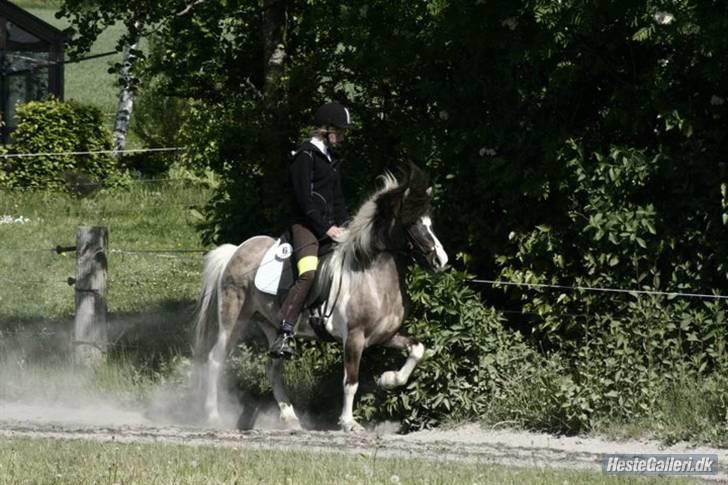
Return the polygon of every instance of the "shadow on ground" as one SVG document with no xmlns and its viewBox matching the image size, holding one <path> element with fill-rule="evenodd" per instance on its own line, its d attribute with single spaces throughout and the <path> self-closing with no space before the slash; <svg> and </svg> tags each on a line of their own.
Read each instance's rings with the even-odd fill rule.
<svg viewBox="0 0 728 485">
<path fill-rule="evenodd" d="M 161 363 L 167 360 L 173 355 L 189 355 L 191 348 L 191 325 L 194 302 L 183 300 L 171 300 L 161 302 L 137 312 L 109 313 L 107 317 L 109 339 L 110 343 L 109 356 L 113 359 L 122 356 L 136 365 L 151 370 L 158 370 Z M 0 313 L 0 350 L 3 356 L 9 354 L 21 355 L 29 362 L 45 364 L 70 360 L 73 344 L 73 316 L 61 319 L 47 319 L 41 316 L 21 318 Z"/>
</svg>

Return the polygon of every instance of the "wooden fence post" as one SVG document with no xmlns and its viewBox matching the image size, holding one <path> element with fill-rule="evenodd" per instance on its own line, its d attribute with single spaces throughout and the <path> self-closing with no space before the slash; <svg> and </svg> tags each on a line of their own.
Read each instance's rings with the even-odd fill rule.
<svg viewBox="0 0 728 485">
<path fill-rule="evenodd" d="M 107 246 L 108 232 L 106 227 L 96 226 L 79 226 L 77 230 L 77 240 L 76 251 L 77 259 L 75 289 L 75 300 L 76 310 L 74 328 L 74 356 L 76 364 L 84 366 L 93 366 L 102 362 L 108 346 L 108 334 L 106 317 L 107 309 L 105 297 L 107 266 Z"/>
</svg>

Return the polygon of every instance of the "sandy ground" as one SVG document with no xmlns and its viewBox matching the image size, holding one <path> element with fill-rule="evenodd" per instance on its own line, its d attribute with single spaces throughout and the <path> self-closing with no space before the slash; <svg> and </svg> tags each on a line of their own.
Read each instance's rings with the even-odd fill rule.
<svg viewBox="0 0 728 485">
<path fill-rule="evenodd" d="M 68 407 L 0 402 L 0 437 L 19 437 L 61 439 L 78 439 L 127 443 L 176 443 L 195 446 L 207 445 L 247 449 L 289 449 L 321 452 L 354 453 L 382 456 L 491 463 L 514 466 L 601 471 L 601 461 L 604 454 L 697 453 L 716 454 L 720 464 L 728 464 L 728 450 L 703 447 L 693 447 L 683 442 L 667 447 L 648 441 L 613 441 L 599 438 L 565 437 L 511 430 L 493 430 L 470 424 L 451 429 L 422 431 L 404 435 L 391 433 L 395 426 L 384 424 L 369 432 L 358 434 L 348 434 L 332 431 L 301 431 L 261 430 L 243 431 L 172 426 L 161 426 L 150 421 L 137 411 L 120 409 L 97 402 L 91 407 Z M 707 480 L 728 483 L 728 470 L 721 470 L 717 475 L 700 477 Z"/>
</svg>

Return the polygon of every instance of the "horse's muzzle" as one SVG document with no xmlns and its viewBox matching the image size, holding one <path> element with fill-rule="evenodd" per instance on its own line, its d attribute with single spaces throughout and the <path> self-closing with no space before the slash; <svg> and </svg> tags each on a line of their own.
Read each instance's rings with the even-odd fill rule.
<svg viewBox="0 0 728 485">
<path fill-rule="evenodd" d="M 447 254 L 443 251 L 437 251 L 434 247 L 433 250 L 428 254 L 426 258 L 430 267 L 432 271 L 437 272 L 441 272 L 447 269 L 448 258 Z"/>
</svg>

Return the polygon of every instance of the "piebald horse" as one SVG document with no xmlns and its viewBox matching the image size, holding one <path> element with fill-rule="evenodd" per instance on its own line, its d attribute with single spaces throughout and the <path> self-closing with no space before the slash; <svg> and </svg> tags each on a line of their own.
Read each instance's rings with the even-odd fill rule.
<svg viewBox="0 0 728 485">
<path fill-rule="evenodd" d="M 424 173 L 412 164 L 409 173 L 399 181 L 390 172 L 382 176 L 383 186 L 365 201 L 333 248 L 331 256 L 322 262 L 313 291 L 328 291 L 324 327 L 344 348 L 343 407 L 338 423 L 344 431 L 362 431 L 362 426 L 355 421 L 353 414 L 354 399 L 358 388 L 360 359 L 364 350 L 373 345 L 407 350 L 408 356 L 401 369 L 384 372 L 376 381 L 379 386 L 388 389 L 404 385 L 424 353 L 425 347 L 414 338 L 400 333 L 407 300 L 404 286 L 409 262 L 412 258 L 429 271 L 443 271 L 449 259 L 433 230 L 431 215 L 432 190 Z M 274 240 L 267 236 L 255 236 L 236 246 L 227 243 L 206 254 L 196 320 L 195 358 L 202 366 L 199 376 L 204 389 L 206 414 L 209 421 L 219 423 L 218 392 L 225 360 L 238 340 L 257 325 L 270 343 L 274 340 L 279 324 L 279 303 L 276 297 L 259 291 L 254 284 L 255 271 Z M 290 428 L 299 428 L 300 424 L 283 385 L 281 359 L 269 359 L 268 372 L 283 423 Z M 296 335 L 303 338 L 316 338 L 305 311 L 297 324 Z"/>
</svg>

